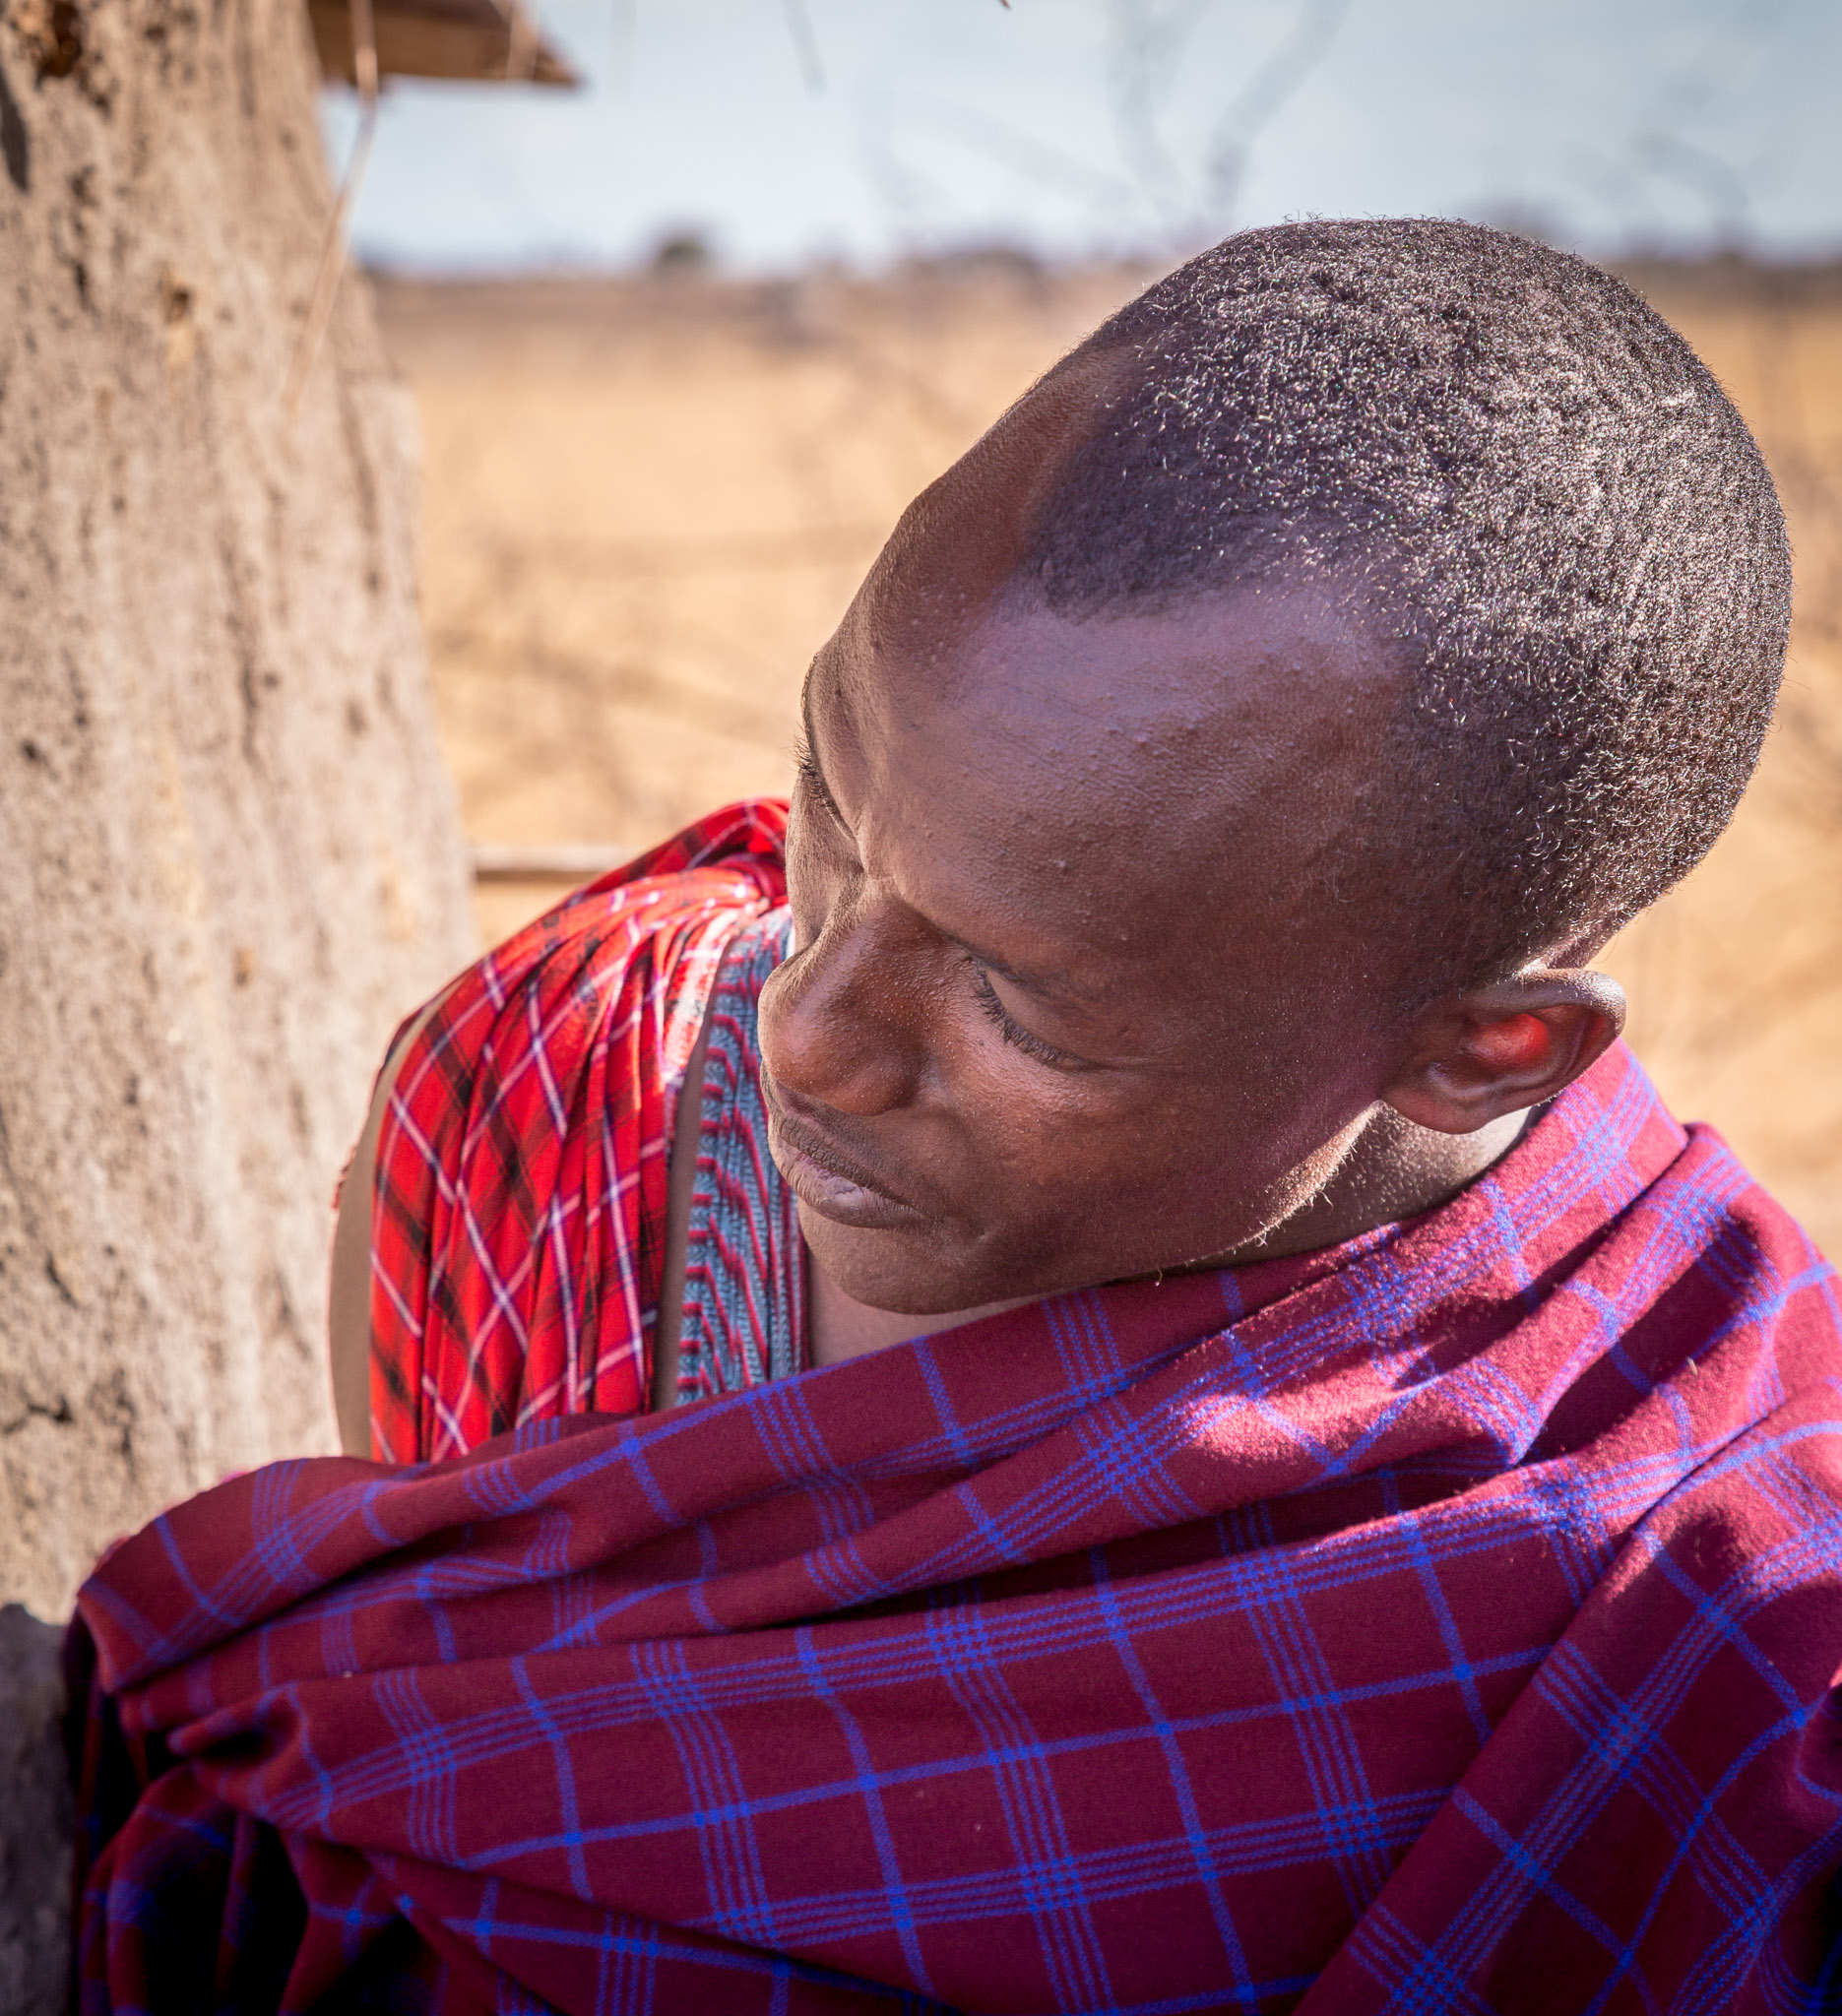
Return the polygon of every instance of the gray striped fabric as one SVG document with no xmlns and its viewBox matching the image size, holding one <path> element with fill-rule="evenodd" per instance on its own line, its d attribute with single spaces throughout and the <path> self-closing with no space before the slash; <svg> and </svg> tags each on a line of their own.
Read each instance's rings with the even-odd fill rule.
<svg viewBox="0 0 1842 2016">
<path fill-rule="evenodd" d="M 801 1369 L 807 1361 L 805 1254 L 793 1198 L 769 1155 L 757 1038 L 757 1004 L 762 983 L 786 956 L 791 940 L 791 914 L 781 908 L 745 926 L 727 948 L 712 994 L 697 1174 L 689 1215 L 678 1387 L 680 1402 L 742 1389 Z"/>
</svg>

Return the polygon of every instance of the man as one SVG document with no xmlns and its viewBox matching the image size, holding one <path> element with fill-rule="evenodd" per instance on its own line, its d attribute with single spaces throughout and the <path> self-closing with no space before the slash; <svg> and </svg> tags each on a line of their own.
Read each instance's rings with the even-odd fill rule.
<svg viewBox="0 0 1842 2016">
<path fill-rule="evenodd" d="M 1841 1980 L 1842 1750 L 1831 1695 L 1842 1655 L 1841 1322 L 1833 1274 L 1706 1129 L 1683 1134 L 1617 1040 L 1623 1001 L 1591 957 L 1712 845 L 1754 763 L 1784 659 L 1790 571 L 1776 497 L 1744 424 L 1681 342 L 1616 281 L 1560 254 L 1459 224 L 1374 222 L 1247 233 L 1189 264 L 1098 331 L 911 509 L 814 670 L 783 881 L 777 809 L 734 807 L 584 894 L 460 978 L 397 1045 L 342 1210 L 334 1342 L 343 1419 L 384 1456 L 428 1467 L 300 1464 L 225 1484 L 122 1547 L 83 1598 L 95 1649 L 84 1980 L 91 2006 L 557 2007 L 572 2010 L 1769 2009 L 1823 2006 Z"/>
</svg>

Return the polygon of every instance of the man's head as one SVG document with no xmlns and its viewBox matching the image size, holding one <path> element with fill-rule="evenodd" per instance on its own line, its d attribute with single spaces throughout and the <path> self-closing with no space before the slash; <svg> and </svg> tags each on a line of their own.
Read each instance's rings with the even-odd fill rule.
<svg viewBox="0 0 1842 2016">
<path fill-rule="evenodd" d="M 1289 1223 L 1333 1231 L 1393 1214 L 1432 1142 L 1486 1127 L 1556 1092 L 1617 1035 L 1617 989 L 1580 970 L 1609 934 L 1689 868 L 1725 825 L 1756 756 L 1783 660 L 1790 578 L 1777 498 L 1744 424 L 1681 341 L 1617 281 L 1561 254 L 1462 224 L 1392 222 L 1292 227 L 1230 239 L 1133 302 L 1046 379 L 909 511 L 808 684 L 811 750 L 790 855 L 797 949 L 763 998 L 763 1045 L 778 1139 L 819 1261 L 859 1299 L 920 1311 L 1063 1288 L 1235 1252 Z"/>
</svg>

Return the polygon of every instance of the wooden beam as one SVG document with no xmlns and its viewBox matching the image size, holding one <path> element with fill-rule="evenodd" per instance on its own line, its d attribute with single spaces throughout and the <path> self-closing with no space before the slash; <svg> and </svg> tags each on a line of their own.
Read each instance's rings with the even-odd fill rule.
<svg viewBox="0 0 1842 2016">
<path fill-rule="evenodd" d="M 483 882 L 556 881 L 574 884 L 588 882 L 632 858 L 632 850 L 603 845 L 572 845 L 525 847 L 476 844 L 472 850 L 475 880 Z"/>
<path fill-rule="evenodd" d="M 379 75 L 538 84 L 573 89 L 582 80 L 540 32 L 518 0 L 372 0 Z M 323 77 L 332 82 L 353 83 L 351 14 L 347 0 L 308 0 L 308 8 Z"/>
</svg>

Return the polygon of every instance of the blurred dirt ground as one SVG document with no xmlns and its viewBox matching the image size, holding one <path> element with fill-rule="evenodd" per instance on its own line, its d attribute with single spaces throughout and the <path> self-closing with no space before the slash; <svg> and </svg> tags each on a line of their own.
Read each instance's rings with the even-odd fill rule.
<svg viewBox="0 0 1842 2016">
<path fill-rule="evenodd" d="M 609 282 L 377 284 L 387 341 L 421 401 L 426 452 L 424 600 L 442 726 L 472 838 L 484 843 L 606 843 L 634 852 L 718 802 L 786 788 L 799 680 L 902 507 L 1051 361 L 1147 278 L 1125 269 L 1052 274 L 997 257 L 917 271 L 873 284 L 826 276 L 752 285 L 678 274 Z M 1833 1253 L 1842 1253 L 1842 274 L 1725 266 L 1640 269 L 1630 276 L 1689 337 L 1749 416 L 1783 487 L 1799 555 L 1800 618 L 1786 694 L 1759 777 L 1733 829 L 1696 874 L 1619 940 L 1604 960 L 1633 994 L 1632 1040 L 1682 1115 L 1712 1120 Z M 480 929 L 495 939 L 556 899 L 556 885 L 482 886 Z"/>
</svg>

